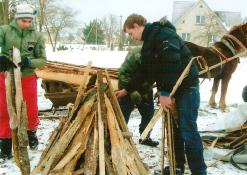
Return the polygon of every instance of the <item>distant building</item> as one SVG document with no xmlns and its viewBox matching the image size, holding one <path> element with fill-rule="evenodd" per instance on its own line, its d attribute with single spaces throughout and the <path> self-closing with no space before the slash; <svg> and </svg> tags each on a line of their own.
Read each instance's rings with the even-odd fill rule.
<svg viewBox="0 0 247 175">
<path fill-rule="evenodd" d="M 225 23 L 227 27 L 231 27 L 237 24 L 241 23 L 241 14 L 240 12 L 236 12 L 222 11 L 215 11 L 216 15 L 220 17 L 221 20 Z"/>
<path fill-rule="evenodd" d="M 204 0 L 199 0 L 195 2 L 193 1 L 174 1 L 173 7 L 173 11 L 172 22 L 177 27 L 177 32 L 184 40 L 193 42 L 200 45 L 204 46 L 208 46 L 221 38 L 227 31 L 230 28 L 234 25 L 241 23 L 241 16 L 240 12 L 213 11 L 207 4 Z"/>
</svg>

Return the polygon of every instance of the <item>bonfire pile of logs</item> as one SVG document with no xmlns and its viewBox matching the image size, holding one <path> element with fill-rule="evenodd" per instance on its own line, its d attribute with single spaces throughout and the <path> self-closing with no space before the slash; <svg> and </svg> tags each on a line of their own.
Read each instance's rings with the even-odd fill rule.
<svg viewBox="0 0 247 175">
<path fill-rule="evenodd" d="M 104 72 L 105 78 L 102 71 L 97 71 L 97 74 L 89 76 L 89 67 L 84 73 L 84 77 L 74 105 L 70 111 L 69 110 L 68 118 L 58 126 L 51 136 L 48 145 L 43 153 L 39 162 L 31 174 L 69 174 L 73 175 L 86 174 L 92 175 L 96 174 L 105 175 L 103 174 L 122 175 L 144 175 L 148 174 L 148 168 L 142 161 L 134 144 L 125 122 L 115 95 L 113 89 L 110 78 L 107 71 Z"/>
<path fill-rule="evenodd" d="M 215 138 L 215 140 L 213 141 L 205 140 L 203 141 L 205 145 L 210 145 L 214 142 L 215 147 L 229 149 L 236 149 L 243 145 L 247 143 L 247 123 L 246 123 L 240 127 L 230 131 L 227 131 L 227 135 L 225 137 Z"/>
</svg>

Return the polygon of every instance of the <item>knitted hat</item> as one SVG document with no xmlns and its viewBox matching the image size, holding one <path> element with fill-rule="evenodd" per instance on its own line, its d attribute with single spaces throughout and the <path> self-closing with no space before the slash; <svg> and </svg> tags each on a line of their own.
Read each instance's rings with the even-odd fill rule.
<svg viewBox="0 0 247 175">
<path fill-rule="evenodd" d="M 28 4 L 20 4 L 22 5 L 17 5 L 15 11 L 16 15 L 15 13 L 15 19 L 24 18 L 29 18 L 33 19 L 35 16 L 37 12 L 32 5 Z"/>
</svg>

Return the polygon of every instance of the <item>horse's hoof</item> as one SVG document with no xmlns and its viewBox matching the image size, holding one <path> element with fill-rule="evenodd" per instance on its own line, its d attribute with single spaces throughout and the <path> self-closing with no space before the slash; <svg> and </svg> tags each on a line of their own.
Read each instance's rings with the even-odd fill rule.
<svg viewBox="0 0 247 175">
<path fill-rule="evenodd" d="M 214 103 L 209 103 L 209 106 L 212 108 L 217 108 L 217 103 L 213 102 Z"/>
<path fill-rule="evenodd" d="M 224 112 L 228 112 L 227 106 L 225 104 L 224 106 L 220 106 L 221 111 Z"/>
</svg>

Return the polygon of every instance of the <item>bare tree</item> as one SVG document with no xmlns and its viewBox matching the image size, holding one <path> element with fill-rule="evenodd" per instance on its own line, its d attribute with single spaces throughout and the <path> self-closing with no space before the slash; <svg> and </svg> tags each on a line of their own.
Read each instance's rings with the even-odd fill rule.
<svg viewBox="0 0 247 175">
<path fill-rule="evenodd" d="M 109 49 L 110 47 L 112 48 L 115 43 L 118 36 L 119 28 L 117 17 L 118 16 L 116 16 L 112 14 L 108 14 L 110 15 L 106 16 L 102 19 L 103 29 L 105 33 L 106 38 L 106 42 Z"/>
<path fill-rule="evenodd" d="M 193 40 L 198 41 L 200 45 L 209 46 L 213 44 L 213 43 L 221 38 L 226 31 L 222 25 L 218 19 L 217 21 L 217 16 L 214 14 L 207 14 L 205 17 L 205 23 L 201 24 L 201 29 L 195 32 L 196 34 L 193 38 Z"/>
<path fill-rule="evenodd" d="M 83 32 L 83 28 L 79 28 L 77 31 L 76 35 L 80 38 L 81 42 L 84 43 L 85 41 L 85 37 Z"/>
<path fill-rule="evenodd" d="M 11 12 L 11 8 L 13 8 L 16 4 L 17 3 L 19 2 L 15 0 L 0 0 L 0 25 L 4 25 L 9 24 L 9 22 L 13 19 L 14 15 L 15 14 Z"/>
<path fill-rule="evenodd" d="M 75 24 L 75 22 L 74 17 L 75 13 L 71 8 L 67 7 L 52 6 L 47 9 L 44 15 L 44 22 L 45 28 L 52 46 L 54 53 L 56 50 L 57 43 L 58 41 L 59 35 L 64 29 L 73 27 Z"/>
</svg>

